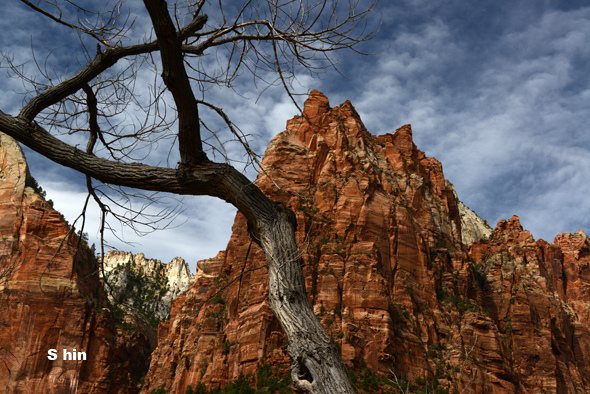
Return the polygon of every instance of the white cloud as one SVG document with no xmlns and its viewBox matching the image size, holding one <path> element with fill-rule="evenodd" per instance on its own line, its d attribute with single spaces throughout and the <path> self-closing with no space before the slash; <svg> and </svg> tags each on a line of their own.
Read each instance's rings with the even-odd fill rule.
<svg viewBox="0 0 590 394">
<path fill-rule="evenodd" d="M 507 28 L 480 60 L 470 52 L 469 37 L 454 37 L 445 22 L 435 18 L 424 25 L 392 37 L 391 50 L 378 57 L 378 72 L 373 72 L 360 96 L 353 102 L 370 131 L 378 134 L 388 132 L 408 122 L 413 125 L 415 141 L 419 148 L 443 162 L 446 176 L 455 183 L 461 199 L 491 222 L 517 214 L 537 237 L 550 238 L 560 231 L 577 231 L 577 227 L 590 226 L 589 207 L 584 201 L 589 192 L 586 157 L 590 157 L 590 141 L 586 121 L 590 115 L 590 110 L 580 103 L 587 102 L 588 80 L 582 75 L 580 59 L 590 59 L 587 43 L 590 39 L 590 8 L 567 12 L 549 11 L 523 29 L 515 31 Z M 458 79 L 449 79 L 450 69 L 460 74 Z"/>
<path fill-rule="evenodd" d="M 409 0 L 392 5 L 383 3 L 383 29 L 373 46 L 379 54 L 368 58 L 346 53 L 341 64 L 351 79 L 345 81 L 327 73 L 326 79 L 313 79 L 307 75 L 298 75 L 299 93 L 315 87 L 327 94 L 333 107 L 350 98 L 370 131 L 376 134 L 391 132 L 403 124 L 412 123 L 417 146 L 442 162 L 447 176 L 455 185 L 462 200 L 491 223 L 518 213 L 523 223 L 535 236 L 551 240 L 556 233 L 590 226 L 589 180 L 590 135 L 588 129 L 590 90 L 585 66 L 590 60 L 590 8 L 562 11 L 529 12 L 528 7 L 508 15 L 497 14 L 493 17 L 501 21 L 496 27 L 488 20 L 467 20 L 457 16 L 467 4 L 460 1 L 445 5 L 435 2 Z M 162 231 L 138 239 L 130 230 L 124 231 L 125 239 L 140 243 L 134 250 L 166 261 L 179 254 L 191 262 L 212 256 L 227 243 L 236 210 L 221 201 L 186 197 L 183 202 L 187 212 L 178 220 L 189 219 L 181 228 Z M 208 100 L 226 110 L 245 133 L 258 135 L 251 143 L 257 152 L 263 153 L 271 137 L 285 128 L 285 122 L 298 112 L 281 87 L 272 87 L 256 101 L 260 90 L 250 77 L 243 77 L 234 87 L 241 97 L 230 89 L 216 87 L 206 92 Z M 32 172 L 70 222 L 78 215 L 85 196 L 83 180 L 58 167 L 52 168 L 44 162 Z M 31 24 L 3 26 L 2 48 L 22 56 L 28 53 Z M 149 163 L 174 166 L 179 157 L 175 149 L 167 163 L 169 147 L 162 143 L 148 156 Z M 143 101 L 149 96 L 147 89 L 153 82 L 151 74 L 141 71 L 136 87 Z M 21 105 L 20 98 L 6 93 L 0 99 L 0 109 L 12 112 Z M 149 21 L 143 12 L 133 29 L 135 37 L 142 36 Z M 23 20 L 29 13 L 6 3 L 0 8 Z M 216 130 L 221 127 L 219 118 L 203 109 L 201 115 Z M 226 147 L 233 158 L 243 158 L 243 148 L 233 142 Z M 4 92 L 19 86 L 12 80 L 0 79 Z M 207 66 L 217 66 L 217 59 L 213 56 L 202 58 Z M 95 236 L 97 218 L 87 227 L 91 237 Z M 226 132 L 221 132 L 222 141 L 232 137 Z M 496 13 L 512 11 L 509 4 Z M 86 145 L 81 135 L 74 143 Z M 252 180 L 255 175 L 251 168 L 247 174 Z M 55 61 L 64 59 L 61 52 Z M 97 217 L 95 207 L 90 216 Z"/>
<path fill-rule="evenodd" d="M 198 260 L 215 256 L 219 250 L 225 249 L 231 230 L 236 212 L 235 208 L 219 199 L 208 197 L 191 197 L 184 198 L 181 208 L 185 211 L 171 224 L 171 228 L 152 232 L 141 237 L 131 229 L 112 218 L 108 219 L 109 224 L 115 229 L 117 237 L 123 239 L 126 243 L 120 241 L 108 231 L 105 232 L 106 243 L 118 250 L 130 251 L 134 253 L 144 253 L 147 257 L 159 259 L 167 263 L 177 256 L 185 258 L 189 263 L 194 273 L 195 265 Z M 42 185 L 47 194 L 47 198 L 53 200 L 55 209 L 59 211 L 72 225 L 82 212 L 87 193 L 73 188 L 71 182 L 61 181 L 44 181 Z M 89 233 L 89 244 L 95 243 L 99 251 L 100 237 L 99 231 L 100 211 L 91 197 L 87 210 L 84 232 Z M 81 229 L 82 218 L 75 224 L 77 231 Z"/>
</svg>

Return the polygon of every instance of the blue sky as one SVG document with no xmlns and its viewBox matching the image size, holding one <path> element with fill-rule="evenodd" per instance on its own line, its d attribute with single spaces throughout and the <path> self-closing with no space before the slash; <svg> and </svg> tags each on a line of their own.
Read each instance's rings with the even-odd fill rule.
<svg viewBox="0 0 590 394">
<path fill-rule="evenodd" d="M 359 49 L 376 55 L 363 56 L 350 52 L 340 53 L 339 69 L 347 78 L 330 71 L 316 79 L 299 74 L 297 90 L 303 93 L 315 88 L 326 94 L 334 107 L 350 98 L 370 132 L 377 135 L 391 132 L 405 124 L 412 124 L 415 142 L 420 149 L 442 162 L 446 178 L 453 182 L 461 200 L 493 225 L 516 214 L 535 237 L 550 241 L 560 232 L 590 231 L 590 81 L 587 68 L 590 61 L 590 7 L 586 2 L 568 1 L 394 1 L 382 0 L 369 20 L 372 27 L 382 22 L 380 35 Z M 138 237 L 129 229 L 116 227 L 118 235 L 136 246 L 122 244 L 111 236 L 109 240 L 115 247 L 166 261 L 181 255 L 193 265 L 199 259 L 212 256 L 227 245 L 235 212 L 231 206 L 218 200 L 202 197 L 184 197 L 182 203 L 184 211 L 172 225 L 177 227 Z M 77 35 L 38 16 L 16 0 L 0 4 L 0 49 L 23 62 L 30 59 L 31 43 L 40 59 L 53 50 L 47 65 L 63 70 L 66 63 L 71 71 L 77 69 L 76 54 Z M 209 90 L 207 97 L 228 111 L 244 132 L 257 135 L 252 145 L 262 154 L 271 137 L 284 129 L 286 121 L 298 113 L 281 88 L 270 89 L 259 98 L 251 79 L 245 78 L 236 83 L 235 91 L 222 88 Z M 60 211 L 71 221 L 77 217 L 86 194 L 82 176 L 27 151 L 31 171 Z M 0 73 L 0 109 L 13 114 L 20 108 L 23 98 L 12 91 L 22 89 L 16 80 L 7 78 Z M 97 239 L 97 209 L 91 208 L 87 230 L 93 242 Z M 133 33 L 139 36 L 147 28 L 146 15 L 138 12 Z M 151 159 L 162 165 L 174 161 L 158 151 Z M 230 154 L 237 159 L 243 154 L 236 145 L 229 145 Z M 151 82 L 143 74 L 138 81 L 140 89 Z M 250 167 L 247 172 L 253 179 L 254 171 Z M 140 1 L 128 2 L 137 8 Z"/>
</svg>

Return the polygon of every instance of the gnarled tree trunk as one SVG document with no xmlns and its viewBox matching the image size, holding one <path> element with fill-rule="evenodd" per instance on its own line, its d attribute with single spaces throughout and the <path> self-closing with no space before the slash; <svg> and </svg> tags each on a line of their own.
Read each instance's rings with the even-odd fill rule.
<svg viewBox="0 0 590 394">
<path fill-rule="evenodd" d="M 198 0 L 189 7 L 194 12 L 192 20 L 183 27 L 177 27 L 171 17 L 168 5 L 165 0 L 142 0 L 152 22 L 157 40 L 123 47 L 125 35 L 130 29 L 126 22 L 118 26 L 119 8 L 97 14 L 97 26 L 76 25 L 63 20 L 60 5 L 51 3 L 58 11 L 55 16 L 42 8 L 43 3 L 21 0 L 24 4 L 60 24 L 97 40 L 97 53 L 80 71 L 56 84 L 49 80 L 46 85 L 31 92 L 33 97 L 16 117 L 0 111 L 0 130 L 53 161 L 86 174 L 89 191 L 93 193 L 91 178 L 113 185 L 185 195 L 206 195 L 218 197 L 234 205 L 247 218 L 250 235 L 265 251 L 269 276 L 270 305 L 289 340 L 288 352 L 292 358 L 292 377 L 297 391 L 312 393 L 353 393 L 346 371 L 336 348 L 317 319 L 308 301 L 295 236 L 296 220 L 290 209 L 269 199 L 246 177 L 230 165 L 210 161 L 203 150 L 204 141 L 201 136 L 201 121 L 197 106 L 201 103 L 215 109 L 239 140 L 243 141 L 221 109 L 196 99 L 187 71 L 187 53 L 199 57 L 207 50 L 234 44 L 230 53 L 240 52 L 235 72 L 228 62 L 227 81 L 217 78 L 216 73 L 200 69 L 194 78 L 199 83 L 221 83 L 230 85 L 251 49 L 254 61 L 254 77 L 258 66 L 266 71 L 269 64 L 288 91 L 283 65 L 295 76 L 292 65 L 297 64 L 315 71 L 310 62 L 316 54 L 351 47 L 372 37 L 362 29 L 357 38 L 351 35 L 365 15 L 374 8 L 375 0 L 369 1 L 366 10 L 355 10 L 357 2 L 309 2 L 292 1 L 260 3 L 245 1 L 235 20 L 227 24 L 221 0 L 218 5 L 222 16 L 219 26 L 206 26 L 209 17 L 201 12 L 208 1 Z M 107 107 L 120 97 L 110 91 L 101 96 L 94 89 L 104 92 L 111 85 L 102 83 L 99 76 L 122 59 L 142 55 L 146 56 L 159 51 L 163 70 L 161 76 L 173 99 L 178 119 L 177 123 L 163 121 L 165 125 L 177 127 L 176 134 L 154 120 L 154 128 L 167 130 L 170 137 L 177 137 L 180 159 L 178 168 L 156 167 L 138 163 L 126 163 L 113 155 L 100 124 L 110 127 L 109 122 L 99 123 L 98 116 L 108 119 L 107 111 L 99 112 L 97 97 L 102 97 L 101 105 Z M 88 129 L 90 135 L 86 152 L 59 140 L 47 131 L 78 124 L 88 122 Z M 98 138 L 111 154 L 112 160 L 96 156 L 93 151 Z M 131 135 L 140 140 L 152 131 L 149 125 L 142 125 Z M 127 77 L 117 73 L 114 82 L 124 85 L 122 97 L 127 94 Z M 41 113 L 53 106 L 62 118 L 56 120 Z M 59 108 L 68 99 L 81 107 L 70 113 L 66 106 Z M 243 20 L 245 9 L 253 8 L 249 20 Z M 149 107 L 161 105 L 159 94 Z M 260 51 L 257 45 L 262 42 L 271 44 Z M 86 100 L 73 96 L 80 91 L 84 92 Z M 111 135 L 115 141 L 120 137 L 115 131 Z M 13 66 L 17 75 L 21 75 L 18 66 Z M 46 125 L 47 129 L 37 123 L 36 119 Z M 132 149 L 135 145 L 131 143 L 126 146 Z M 324 17 L 325 10 L 332 13 Z"/>
</svg>

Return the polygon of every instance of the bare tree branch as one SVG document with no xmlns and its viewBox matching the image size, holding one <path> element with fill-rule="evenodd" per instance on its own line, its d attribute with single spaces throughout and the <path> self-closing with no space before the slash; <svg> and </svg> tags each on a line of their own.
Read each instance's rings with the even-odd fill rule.
<svg viewBox="0 0 590 394">
<path fill-rule="evenodd" d="M 178 211 L 171 209 L 149 210 L 161 201 L 157 195 L 146 195 L 131 189 L 182 195 L 207 195 L 220 198 L 236 207 L 247 219 L 249 235 L 264 249 L 269 277 L 269 303 L 289 340 L 288 352 L 292 358 L 292 377 L 296 390 L 311 393 L 353 393 L 352 388 L 337 350 L 318 321 L 308 301 L 295 237 L 296 219 L 290 209 L 267 198 L 255 184 L 230 164 L 225 138 L 199 112 L 199 106 L 212 111 L 221 121 L 228 135 L 245 149 L 249 163 L 260 164 L 246 134 L 229 117 L 224 105 L 207 98 L 212 87 L 225 86 L 237 90 L 235 83 L 245 76 L 252 78 L 256 87 L 282 86 L 296 106 L 294 84 L 300 71 L 316 76 L 335 67 L 339 59 L 331 53 L 344 49 L 358 50 L 356 46 L 372 38 L 380 26 L 368 30 L 365 19 L 376 5 L 373 1 L 347 0 L 246 0 L 239 2 L 176 1 L 170 6 L 163 0 L 142 0 L 154 30 L 138 34 L 122 0 L 100 11 L 87 9 L 70 0 L 60 3 L 55 0 L 21 0 L 23 4 L 51 20 L 56 27 L 81 32 L 80 51 L 87 62 L 74 71 L 50 69 L 47 57 L 42 63 L 33 55 L 37 73 L 29 74 L 25 65 L 18 65 L 6 54 L 1 58 L 9 72 L 24 81 L 26 103 L 16 117 L 0 111 L 0 130 L 53 161 L 85 174 L 88 191 L 101 209 L 101 252 L 104 256 L 103 234 L 108 215 L 138 231 L 138 225 L 156 228 L 159 220 L 174 218 Z M 181 159 L 171 167 L 163 167 L 150 157 L 160 144 Z M 211 162 L 203 147 L 214 154 L 221 151 L 226 163 Z M 139 196 L 146 203 L 138 209 L 130 205 Z M 87 150 L 78 149 L 80 138 L 84 140 Z M 152 75 L 153 84 L 146 86 L 146 75 Z M 124 210 L 124 214 L 115 213 L 111 208 Z M 91 50 L 88 41 L 99 44 Z M 104 183 L 95 187 L 93 180 Z"/>
</svg>

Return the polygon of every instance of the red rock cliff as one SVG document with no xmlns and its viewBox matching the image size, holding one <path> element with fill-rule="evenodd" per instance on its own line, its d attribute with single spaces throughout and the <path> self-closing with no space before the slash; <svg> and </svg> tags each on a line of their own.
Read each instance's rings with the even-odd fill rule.
<svg viewBox="0 0 590 394">
<path fill-rule="evenodd" d="M 484 307 L 488 316 L 482 324 L 472 324 L 465 337 L 479 337 L 480 364 L 477 369 L 487 386 L 497 388 L 498 392 L 531 392 L 570 393 L 589 392 L 590 385 L 590 239 L 581 231 L 576 234 L 559 234 L 551 245 L 542 240 L 535 241 L 529 232 L 522 229 L 518 217 L 514 216 L 509 220 L 499 222 L 490 240 L 472 244 L 468 247 L 470 255 L 475 262 L 479 286 L 474 298 Z"/>
<path fill-rule="evenodd" d="M 22 151 L 13 139 L 0 132 L 0 276 L 0 346 L 0 391 L 8 393 L 123 393 L 136 392 L 133 375 L 145 370 L 149 355 L 149 345 L 145 337 L 139 334 L 120 335 L 115 328 L 104 291 L 96 273 L 97 265 L 91 251 L 83 244 L 77 253 L 78 238 L 71 235 L 63 242 L 69 228 L 57 212 L 29 187 L 25 186 L 28 170 Z M 64 349 L 70 352 L 86 352 L 87 361 L 64 361 L 61 354 Z M 54 362 L 48 359 L 48 349 L 56 349 L 58 357 Z"/>
<path fill-rule="evenodd" d="M 375 391 L 406 387 L 434 389 L 440 387 L 459 392 L 582 392 L 590 389 L 588 330 L 588 239 L 581 234 L 559 236 L 554 244 L 534 241 L 515 219 L 500 223 L 491 240 L 473 244 L 469 250 L 461 241 L 461 221 L 454 192 L 446 187 L 441 164 L 415 148 L 409 124 L 377 138 L 368 133 L 350 101 L 331 109 L 327 97 L 314 90 L 305 104 L 303 115 L 288 121 L 286 130 L 271 140 L 256 184 L 270 197 L 289 206 L 297 214 L 297 235 L 309 298 L 321 322 L 340 349 L 346 366 L 358 372 L 352 377 L 359 389 Z M 174 302 L 170 321 L 160 325 L 159 339 L 143 392 L 162 387 L 183 394 L 188 385 L 222 386 L 242 375 L 254 372 L 263 363 L 270 363 L 283 373 L 290 360 L 284 351 L 286 338 L 268 306 L 268 279 L 262 251 L 248 236 L 245 219 L 238 213 L 227 250 L 214 259 L 200 263 L 207 275 L 198 275 L 193 287 Z"/>
</svg>

